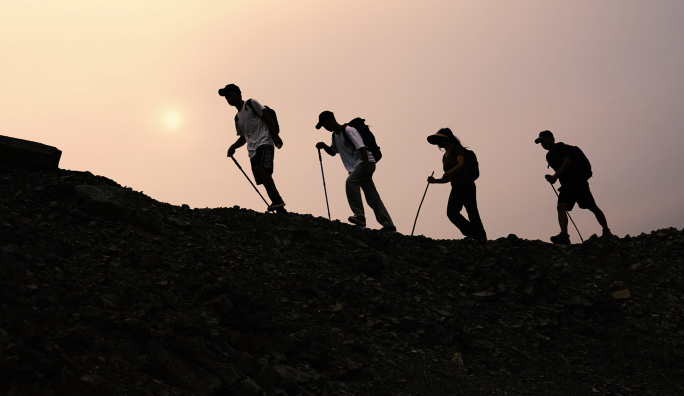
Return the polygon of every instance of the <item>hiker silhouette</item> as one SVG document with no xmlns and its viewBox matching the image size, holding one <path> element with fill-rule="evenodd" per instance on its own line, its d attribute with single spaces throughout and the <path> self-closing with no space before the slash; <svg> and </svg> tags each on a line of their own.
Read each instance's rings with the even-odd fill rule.
<svg viewBox="0 0 684 396">
<path fill-rule="evenodd" d="M 339 153 L 345 168 L 349 175 L 346 181 L 346 193 L 349 205 L 353 213 L 347 220 L 353 224 L 365 227 L 366 221 L 361 194 L 361 188 L 368 204 L 373 210 L 377 220 L 382 226 L 382 231 L 394 232 L 396 229 L 377 191 L 372 178 L 376 168 L 376 163 L 381 155 L 372 134 L 361 118 L 353 119 L 349 124 L 340 125 L 336 120 L 334 114 L 330 111 L 323 111 L 319 116 L 319 120 L 315 129 L 323 128 L 332 133 L 332 142 L 330 147 L 322 141 L 316 144 L 317 149 L 322 149 L 332 157 Z"/>
<path fill-rule="evenodd" d="M 552 185 L 560 179 L 561 186 L 559 190 L 557 205 L 558 217 L 561 232 L 557 235 L 550 238 L 552 242 L 562 244 L 570 244 L 570 239 L 567 231 L 568 225 L 568 212 L 572 210 L 576 203 L 580 208 L 590 210 L 603 228 L 603 236 L 612 236 L 605 215 L 597 205 L 589 187 L 588 179 L 593 175 L 589 161 L 581 150 L 577 147 L 568 145 L 561 142 L 556 143 L 553 132 L 546 130 L 541 132 L 535 142 L 548 151 L 546 158 L 548 165 L 556 172 L 552 175 L 545 175 L 546 180 Z"/>
<path fill-rule="evenodd" d="M 266 106 L 262 106 L 256 99 L 243 100 L 240 88 L 233 84 L 229 84 L 218 91 L 219 95 L 225 98 L 229 105 L 235 107 L 238 111 L 234 118 L 236 130 L 239 138 L 228 150 L 227 156 L 232 158 L 236 150 L 246 144 L 253 174 L 257 185 L 263 184 L 272 203 L 268 207 L 268 211 L 275 210 L 283 213 L 285 204 L 278 191 L 272 176 L 274 168 L 274 147 L 282 148 L 283 142 L 279 135 L 279 128 L 274 111 Z M 239 163 L 235 162 L 241 170 Z"/>
<path fill-rule="evenodd" d="M 487 236 L 481 220 L 477 205 L 475 180 L 479 177 L 479 168 L 475 154 L 463 146 L 460 141 L 449 128 L 443 128 L 434 134 L 427 137 L 428 142 L 445 150 L 442 160 L 444 173 L 441 178 L 428 177 L 428 183 L 440 184 L 451 183 L 452 188 L 447 207 L 447 215 L 450 220 L 461 232 L 464 236 L 480 240 L 486 240 Z M 464 206 L 468 214 L 468 220 L 460 213 Z"/>
</svg>

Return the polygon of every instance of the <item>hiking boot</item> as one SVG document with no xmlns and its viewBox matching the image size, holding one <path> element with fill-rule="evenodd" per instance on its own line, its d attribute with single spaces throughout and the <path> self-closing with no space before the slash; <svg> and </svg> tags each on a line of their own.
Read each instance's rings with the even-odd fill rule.
<svg viewBox="0 0 684 396">
<path fill-rule="evenodd" d="M 348 219 L 349 222 L 356 225 L 363 227 L 367 226 L 366 225 L 366 221 L 365 217 L 357 216 L 350 216 Z"/>
<path fill-rule="evenodd" d="M 396 227 L 393 225 L 384 225 L 380 230 L 380 231 L 387 232 L 396 232 Z"/>
<path fill-rule="evenodd" d="M 273 201 L 271 205 L 269 205 L 268 210 L 271 211 L 275 210 L 276 209 L 284 207 L 286 205 L 282 199 L 283 198 L 280 198 L 274 201 Z"/>
<path fill-rule="evenodd" d="M 607 229 L 603 229 L 602 238 L 608 238 L 613 236 L 612 231 L 611 233 L 610 229 L 606 228 Z"/>
<path fill-rule="evenodd" d="M 569 245 L 570 243 L 570 239 L 568 234 L 562 232 L 557 235 L 550 238 L 551 242 L 555 243 L 556 244 L 562 244 Z"/>
</svg>

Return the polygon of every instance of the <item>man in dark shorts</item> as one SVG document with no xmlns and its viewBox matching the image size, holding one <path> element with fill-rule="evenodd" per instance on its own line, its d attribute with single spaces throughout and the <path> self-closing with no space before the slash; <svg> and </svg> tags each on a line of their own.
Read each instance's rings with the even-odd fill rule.
<svg viewBox="0 0 684 396">
<path fill-rule="evenodd" d="M 570 244 L 570 239 L 567 231 L 568 225 L 568 218 L 567 211 L 571 211 L 576 203 L 580 208 L 590 210 L 603 228 L 603 237 L 612 235 L 604 214 L 596 204 L 587 180 L 572 163 L 571 153 L 567 145 L 561 142 L 555 144 L 555 139 L 552 133 L 547 130 L 541 132 L 535 142 L 537 144 L 541 143 L 542 147 L 548 151 L 546 158 L 549 165 L 556 172 L 552 175 L 545 175 L 546 180 L 552 184 L 559 180 L 561 184 L 557 207 L 559 221 L 561 233 L 550 238 L 553 243 L 564 244 Z"/>
<path fill-rule="evenodd" d="M 219 90 L 219 95 L 224 97 L 229 104 L 239 110 L 234 121 L 239 138 L 228 150 L 228 157 L 232 157 L 236 149 L 246 144 L 254 177 L 257 185 L 263 184 L 272 203 L 268 209 L 275 210 L 283 208 L 285 204 L 278 191 L 272 178 L 274 157 L 274 146 L 280 149 L 283 143 L 278 133 L 278 129 L 275 122 L 261 104 L 255 99 L 243 101 L 240 89 L 235 84 L 230 84 Z"/>
</svg>

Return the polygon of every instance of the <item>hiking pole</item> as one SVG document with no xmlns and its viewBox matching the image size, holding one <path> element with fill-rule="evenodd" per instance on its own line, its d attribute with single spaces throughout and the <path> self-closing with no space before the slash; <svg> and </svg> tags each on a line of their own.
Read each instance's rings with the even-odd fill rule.
<svg viewBox="0 0 684 396">
<path fill-rule="evenodd" d="M 576 230 L 582 242 L 584 242 L 584 241 L 574 221 L 568 212 L 566 211 L 567 216 L 568 216 Z M 557 196 L 558 198 L 559 196 L 559 195 L 555 188 L 555 187 L 552 183 L 551 185 L 552 187 Z"/>
<path fill-rule="evenodd" d="M 318 149 L 318 153 L 319 159 L 322 175 L 324 190 L 326 200 L 326 204 L 328 213 L 329 220 L 331 220 L 331 216 L 330 215 L 328 199 L 327 195 L 327 191 L 324 174 L 322 163 L 322 159 L 320 149 Z"/>
<path fill-rule="evenodd" d="M 248 180 L 252 186 L 259 195 L 263 201 L 264 201 L 267 206 L 270 206 L 261 194 L 257 188 L 252 182 L 251 180 L 246 174 L 235 158 L 233 156 L 229 157 L 232 159 L 240 170 L 245 176 Z"/>
<path fill-rule="evenodd" d="M 411 236 L 413 236 L 413 235 L 417 221 L 418 216 L 428 189 L 428 188 L 430 184 L 428 181 L 423 197 L 419 206 L 418 210 L 414 223 L 412 230 Z M 434 174 L 434 170 L 431 175 L 431 178 Z"/>
</svg>

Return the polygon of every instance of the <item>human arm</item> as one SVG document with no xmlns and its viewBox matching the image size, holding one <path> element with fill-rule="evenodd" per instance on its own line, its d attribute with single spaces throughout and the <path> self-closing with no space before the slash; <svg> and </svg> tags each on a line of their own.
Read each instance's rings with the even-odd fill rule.
<svg viewBox="0 0 684 396">
<path fill-rule="evenodd" d="M 227 155 L 228 157 L 232 157 L 234 154 L 236 149 L 245 145 L 246 141 L 244 137 L 240 136 L 236 142 L 232 145 L 229 147 Z"/>
<path fill-rule="evenodd" d="M 567 156 L 563 158 L 563 163 L 560 168 L 556 171 L 554 175 L 546 175 L 545 177 L 548 182 L 552 184 L 554 184 L 562 174 L 564 174 L 570 166 L 571 164 L 571 160 L 569 156 Z"/>
<path fill-rule="evenodd" d="M 457 155 L 457 161 L 458 161 L 457 165 L 443 174 L 442 178 L 437 179 L 432 176 L 428 178 L 428 183 L 441 184 L 449 183 L 457 178 L 462 172 L 462 170 L 465 170 L 465 160 L 463 155 Z"/>
<path fill-rule="evenodd" d="M 269 129 L 269 132 L 273 140 L 276 147 L 280 149 L 283 145 L 283 141 L 279 136 L 279 131 L 274 120 L 272 118 L 268 112 L 262 112 L 261 117 L 266 123 Z"/>
<path fill-rule="evenodd" d="M 323 142 L 320 142 L 316 144 L 316 148 L 320 150 L 323 149 L 327 154 L 331 156 L 335 156 L 337 154 L 336 153 L 333 149 Z"/>
<path fill-rule="evenodd" d="M 373 171 L 371 167 L 370 166 L 370 162 L 369 162 L 367 149 L 364 147 L 360 147 L 359 150 L 361 154 L 362 162 L 363 160 L 364 171 L 369 179 L 370 178 L 372 177 Z"/>
</svg>

